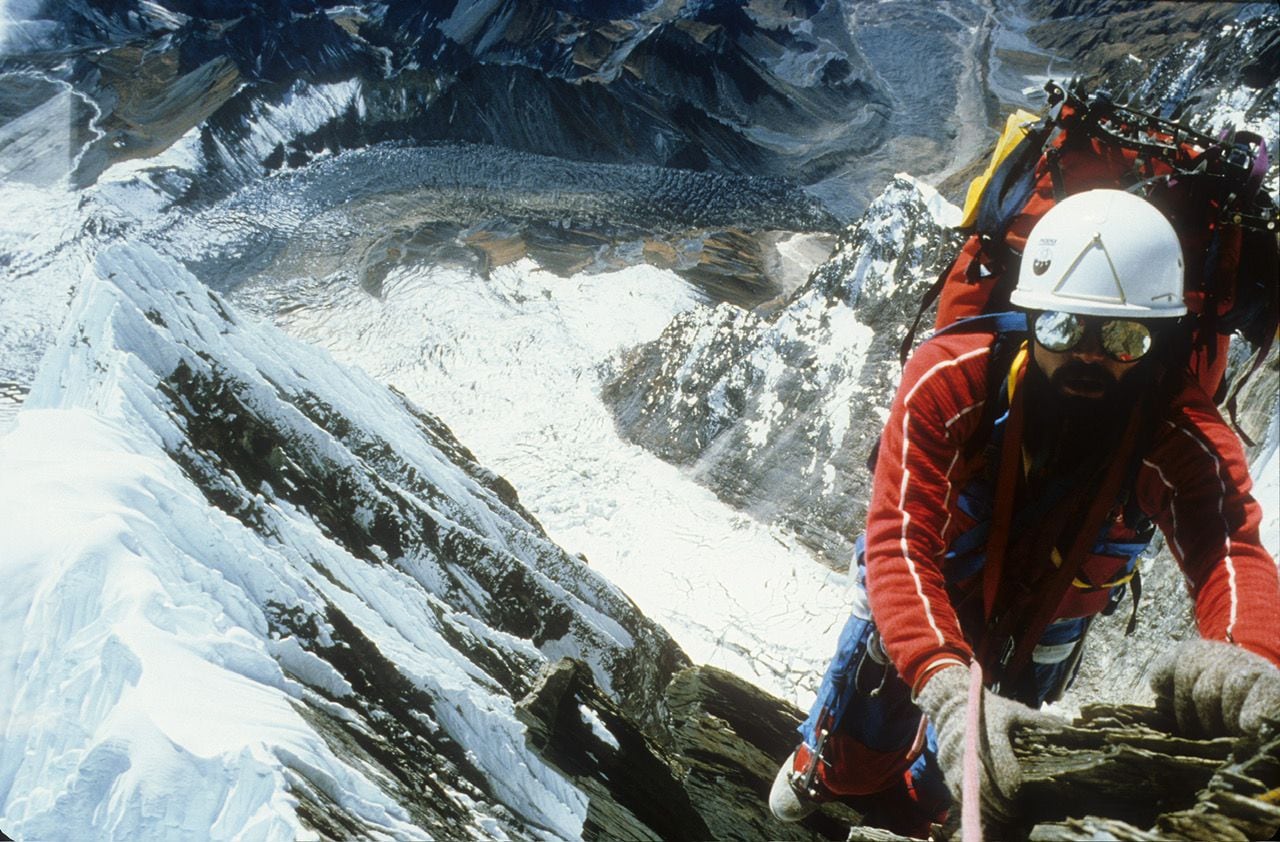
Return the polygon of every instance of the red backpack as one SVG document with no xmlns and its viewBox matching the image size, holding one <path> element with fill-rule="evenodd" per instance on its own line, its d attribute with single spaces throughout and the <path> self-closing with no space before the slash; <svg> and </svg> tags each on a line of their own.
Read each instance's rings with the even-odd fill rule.
<svg viewBox="0 0 1280 842">
<path fill-rule="evenodd" d="M 1277 209 L 1271 197 L 1261 187 L 1268 163 L 1265 141 L 1256 133 L 1227 130 L 1217 140 L 1165 119 L 1114 103 L 1103 91 L 1089 96 L 1078 83 L 1069 90 L 1050 82 L 1047 112 L 1039 119 L 1025 111 L 1011 116 L 986 172 L 971 183 L 961 227 L 970 236 L 925 297 L 901 350 L 904 361 L 923 313 L 937 299 L 936 329 L 965 318 L 1007 310 L 1028 233 L 1041 216 L 1065 196 L 1096 188 L 1126 189 L 1145 197 L 1170 219 L 1184 247 L 1186 304 L 1194 319 L 1195 342 L 1189 365 L 1208 394 L 1226 402 L 1234 419 L 1235 393 L 1266 356 L 1280 326 L 1280 260 L 1277 256 Z M 1257 351 L 1254 363 L 1227 397 L 1223 383 L 1230 335 L 1238 331 Z"/>
</svg>

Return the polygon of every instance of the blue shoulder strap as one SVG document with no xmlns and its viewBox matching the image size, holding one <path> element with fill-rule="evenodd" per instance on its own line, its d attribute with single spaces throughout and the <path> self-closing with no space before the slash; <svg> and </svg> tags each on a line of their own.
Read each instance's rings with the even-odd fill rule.
<svg viewBox="0 0 1280 842">
<path fill-rule="evenodd" d="M 1024 333 L 1029 331 L 1028 314 L 1019 310 L 998 313 L 986 314 L 960 319 L 936 331 L 933 335 L 937 336 L 947 333 L 976 332 L 977 331 L 999 333 Z"/>
</svg>

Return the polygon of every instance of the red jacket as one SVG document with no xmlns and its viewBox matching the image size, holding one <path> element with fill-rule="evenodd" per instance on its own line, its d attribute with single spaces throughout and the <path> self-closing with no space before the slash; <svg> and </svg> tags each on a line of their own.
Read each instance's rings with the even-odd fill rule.
<svg viewBox="0 0 1280 842">
<path fill-rule="evenodd" d="M 871 608 L 888 653 L 904 680 L 916 692 L 935 669 L 950 663 L 969 663 L 978 640 L 966 640 L 948 595 L 944 553 L 974 522 L 959 508 L 959 490 L 976 469 L 964 446 L 981 426 L 984 402 L 999 392 L 999 383 L 987 384 L 993 336 L 987 332 L 943 334 L 921 346 L 908 361 L 881 440 L 867 524 L 867 585 Z M 1199 386 L 1191 385 L 1177 397 L 1141 461 L 1134 490 L 1139 508 L 1162 530 L 1185 575 L 1194 603 L 1199 632 L 1205 638 L 1232 641 L 1280 665 L 1280 582 L 1276 565 L 1259 541 L 1260 507 L 1250 494 L 1251 483 L 1240 442 Z"/>
</svg>

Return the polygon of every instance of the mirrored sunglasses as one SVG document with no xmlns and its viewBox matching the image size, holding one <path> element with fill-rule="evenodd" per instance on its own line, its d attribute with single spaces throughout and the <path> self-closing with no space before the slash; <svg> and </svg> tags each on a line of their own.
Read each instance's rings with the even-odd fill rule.
<svg viewBox="0 0 1280 842">
<path fill-rule="evenodd" d="M 1077 347 L 1091 328 L 1097 327 L 1101 346 L 1108 356 L 1119 362 L 1133 362 L 1145 356 L 1152 347 L 1153 341 L 1151 330 L 1142 322 L 1124 319 L 1097 320 L 1070 313 L 1049 311 L 1037 315 L 1034 322 L 1034 334 L 1037 342 L 1049 351 L 1066 352 Z"/>
</svg>

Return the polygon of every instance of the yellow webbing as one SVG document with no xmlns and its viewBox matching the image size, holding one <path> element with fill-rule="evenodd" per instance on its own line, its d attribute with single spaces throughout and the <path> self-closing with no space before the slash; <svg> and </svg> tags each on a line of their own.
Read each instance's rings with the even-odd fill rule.
<svg viewBox="0 0 1280 842">
<path fill-rule="evenodd" d="M 1015 355 L 1008 374 L 1007 386 L 1008 402 L 1011 406 L 1016 389 L 1020 380 L 1019 375 L 1029 356 L 1029 342 L 1024 340 L 1020 346 L 1018 351 Z"/>
<path fill-rule="evenodd" d="M 1088 590 L 1101 590 L 1114 588 L 1127 583 L 1133 579 L 1137 572 L 1136 564 L 1133 570 L 1112 581 L 1099 585 L 1095 585 L 1076 577 L 1072 583 L 1075 587 Z M 1056 546 L 1050 554 L 1055 567 L 1060 567 L 1063 560 Z"/>
<path fill-rule="evenodd" d="M 984 172 L 970 183 L 967 193 L 960 228 L 970 228 L 976 223 L 979 200 L 993 173 L 1015 147 L 1027 135 L 1027 126 L 1038 119 L 1037 115 L 1025 110 L 1020 109 L 1008 117 L 1002 133 L 996 144 L 995 150 Z"/>
</svg>

